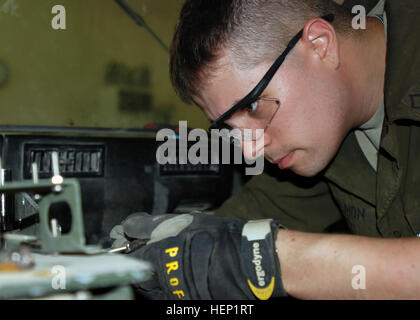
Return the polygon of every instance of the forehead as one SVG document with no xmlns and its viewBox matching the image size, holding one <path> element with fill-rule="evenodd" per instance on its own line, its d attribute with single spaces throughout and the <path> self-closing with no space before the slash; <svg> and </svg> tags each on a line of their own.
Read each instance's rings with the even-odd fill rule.
<svg viewBox="0 0 420 320">
<path fill-rule="evenodd" d="M 258 83 L 270 66 L 264 63 L 250 69 L 242 70 L 235 67 L 229 55 L 223 55 L 218 61 L 212 69 L 210 68 L 202 73 L 201 78 L 202 84 L 200 92 L 194 99 L 209 119 L 213 121 L 225 112 L 237 102 L 247 95 Z"/>
</svg>

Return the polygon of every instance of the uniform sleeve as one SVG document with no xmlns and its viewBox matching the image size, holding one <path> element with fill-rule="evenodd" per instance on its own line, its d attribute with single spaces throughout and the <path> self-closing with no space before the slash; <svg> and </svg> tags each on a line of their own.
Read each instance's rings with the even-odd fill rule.
<svg viewBox="0 0 420 320">
<path fill-rule="evenodd" d="M 246 220 L 272 218 L 276 220 L 285 226 L 290 229 L 308 232 L 328 232 L 333 225 L 341 223 L 342 216 L 330 193 L 327 183 L 323 181 L 322 177 L 308 178 L 299 177 L 289 172 L 276 176 L 266 172 L 261 175 L 253 177 L 241 190 L 239 193 L 233 196 L 222 204 L 215 212 L 216 215 L 237 217 Z M 281 171 L 277 167 L 276 171 Z"/>
</svg>

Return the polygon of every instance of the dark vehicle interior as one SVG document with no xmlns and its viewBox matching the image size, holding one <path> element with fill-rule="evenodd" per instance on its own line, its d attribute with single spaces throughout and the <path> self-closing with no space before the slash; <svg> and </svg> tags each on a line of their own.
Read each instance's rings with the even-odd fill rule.
<svg viewBox="0 0 420 320">
<path fill-rule="evenodd" d="M 112 228 L 132 213 L 144 211 L 150 214 L 181 213 L 196 210 L 211 212 L 242 187 L 247 179 L 242 165 L 215 164 L 159 164 L 156 159 L 156 150 L 162 142 L 156 141 L 156 133 L 163 128 L 172 128 L 176 131 L 180 120 L 187 121 L 189 129 L 200 128 L 207 130 L 209 122 L 197 107 L 185 105 L 176 95 L 170 84 L 168 66 L 168 49 L 182 0 L 125 0 L 110 1 L 96 0 L 85 1 L 63 0 L 58 8 L 50 0 L 1 0 L 0 5 L 0 33 L 3 44 L 0 48 L 0 148 L 1 185 L 34 181 L 34 164 L 37 168 L 36 179 L 49 181 L 54 174 L 53 153 L 57 158 L 56 166 L 64 180 L 75 179 L 80 185 L 84 242 L 105 249 L 111 246 L 109 235 Z M 39 193 L 30 186 L 14 191 L 2 191 L 1 227 L 3 252 L 21 249 L 12 244 L 14 238 L 21 245 L 26 236 L 39 241 L 42 218 L 40 214 Z M 66 203 L 58 202 L 48 208 L 48 217 L 55 220 L 62 234 L 70 233 L 76 220 Z M 2 296 L 6 298 L 49 295 L 48 290 L 33 294 L 17 290 L 19 293 Z M 0 263 L 6 263 L 9 256 L 5 254 Z M 69 291 L 76 292 L 77 286 Z"/>
</svg>

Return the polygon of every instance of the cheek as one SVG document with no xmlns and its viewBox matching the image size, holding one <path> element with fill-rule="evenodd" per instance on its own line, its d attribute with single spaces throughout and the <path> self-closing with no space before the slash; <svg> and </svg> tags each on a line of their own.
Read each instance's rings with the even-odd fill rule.
<svg viewBox="0 0 420 320">
<path fill-rule="evenodd" d="M 290 113 L 290 118 L 294 119 L 290 125 L 294 130 L 294 134 L 304 139 L 311 145 L 337 144 L 335 143 L 341 139 L 347 127 L 346 118 L 342 102 L 343 101 L 340 87 L 338 83 L 326 77 L 322 78 L 319 76 L 314 80 L 309 74 L 306 79 L 302 79 L 302 84 L 305 89 L 291 95 L 288 102 L 292 104 L 288 113 Z"/>
<path fill-rule="evenodd" d="M 275 124 L 275 137 L 273 146 L 282 154 L 297 149 L 301 150 L 296 155 L 295 160 L 296 168 L 303 168 L 311 173 L 316 173 L 328 164 L 337 151 L 345 134 L 344 126 L 345 118 L 342 112 L 337 110 L 331 103 L 330 99 L 322 99 L 319 95 L 318 97 L 303 95 L 289 108 L 285 108 L 284 113 L 279 114 L 278 119 Z M 306 170 L 298 173 L 303 174 Z"/>
<path fill-rule="evenodd" d="M 300 137 L 302 140 L 302 145 L 308 152 L 308 154 L 312 160 L 323 166 L 327 165 L 337 152 L 343 139 L 345 134 L 345 130 L 343 130 L 343 123 L 344 119 L 341 115 L 330 108 L 315 108 L 317 109 L 307 117 L 303 117 L 302 124 L 302 129 Z"/>
<path fill-rule="evenodd" d="M 318 152 L 318 156 L 323 153 L 327 154 L 332 157 L 332 153 L 337 150 L 341 142 L 349 128 L 349 121 L 346 117 L 345 105 L 342 101 L 346 101 L 345 90 L 342 83 L 329 71 L 321 70 L 312 70 L 307 66 L 304 68 L 296 68 L 280 79 L 288 79 L 280 82 L 277 87 L 282 104 L 278 114 L 275 120 L 276 136 L 280 138 L 276 143 L 277 147 L 281 146 L 283 149 L 292 148 L 298 148 L 305 149 L 313 154 Z"/>
</svg>

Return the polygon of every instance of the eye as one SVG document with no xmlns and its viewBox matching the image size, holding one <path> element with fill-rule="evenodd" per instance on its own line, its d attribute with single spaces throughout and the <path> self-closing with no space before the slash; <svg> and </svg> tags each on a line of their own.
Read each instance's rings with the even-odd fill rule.
<svg viewBox="0 0 420 320">
<path fill-rule="evenodd" d="M 255 112 L 257 110 L 258 106 L 258 101 L 253 102 L 250 106 L 250 107 L 249 111 L 251 112 Z"/>
</svg>

